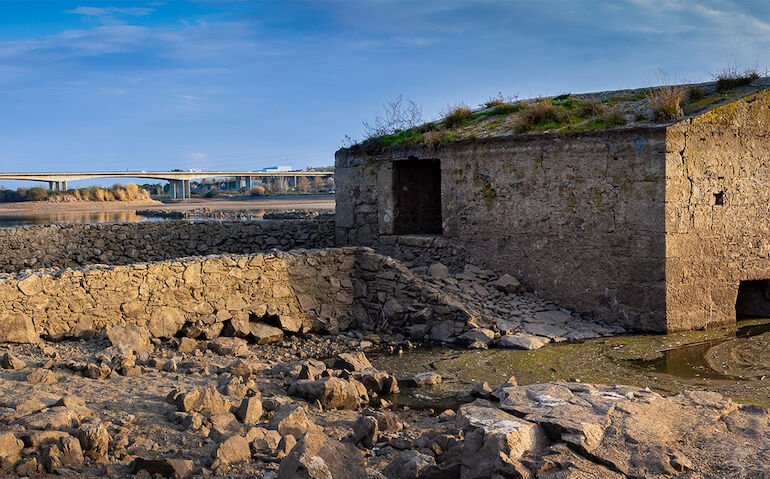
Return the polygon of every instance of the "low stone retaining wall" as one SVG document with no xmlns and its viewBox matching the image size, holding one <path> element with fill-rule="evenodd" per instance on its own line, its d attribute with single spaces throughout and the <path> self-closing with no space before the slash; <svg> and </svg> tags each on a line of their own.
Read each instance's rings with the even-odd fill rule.
<svg viewBox="0 0 770 479">
<path fill-rule="evenodd" d="M 30 226 L 11 228 L 0 228 L 0 272 L 16 272 L 27 269 L 79 267 L 91 264 L 123 265 L 199 255 L 218 254 L 248 254 L 272 249 L 321 248 L 334 246 L 334 219 L 327 217 L 303 220 L 242 222 L 236 221 L 172 221 L 114 224 Z"/>
<path fill-rule="evenodd" d="M 120 266 L 91 266 L 75 269 L 49 269 L 0 275 L 0 342 L 8 341 L 11 333 L 23 339 L 42 335 L 51 338 L 82 335 L 86 332 L 101 331 L 110 326 L 132 324 L 145 328 L 155 337 L 170 338 L 185 328 L 194 328 L 208 339 L 221 335 L 249 336 L 266 342 L 285 333 L 301 334 L 310 331 L 337 333 L 354 325 L 367 330 L 417 326 L 427 333 L 434 323 L 454 321 L 460 329 L 468 326 L 469 314 L 394 259 L 379 255 L 367 248 L 348 247 L 318 250 L 298 250 L 287 253 L 193 257 L 171 261 Z M 29 334 L 18 335 L 19 328 L 29 330 Z"/>
</svg>

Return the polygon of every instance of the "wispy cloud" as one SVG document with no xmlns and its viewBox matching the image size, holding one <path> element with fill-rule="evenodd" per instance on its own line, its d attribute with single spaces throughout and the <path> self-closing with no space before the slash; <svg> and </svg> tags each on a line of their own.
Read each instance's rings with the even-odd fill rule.
<svg viewBox="0 0 770 479">
<path fill-rule="evenodd" d="M 124 15 L 133 16 L 145 16 L 153 13 L 155 9 L 144 7 L 105 7 L 79 6 L 73 9 L 67 10 L 63 13 L 95 17 Z"/>
</svg>

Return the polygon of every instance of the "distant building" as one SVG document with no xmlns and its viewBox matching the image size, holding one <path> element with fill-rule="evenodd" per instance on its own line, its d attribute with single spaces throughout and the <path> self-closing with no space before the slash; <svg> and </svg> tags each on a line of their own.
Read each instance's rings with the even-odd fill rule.
<svg viewBox="0 0 770 479">
<path fill-rule="evenodd" d="M 293 170 L 292 166 L 270 166 L 272 167 L 268 167 L 261 170 L 263 172 L 271 173 L 278 172 L 289 172 L 293 171 Z"/>
</svg>

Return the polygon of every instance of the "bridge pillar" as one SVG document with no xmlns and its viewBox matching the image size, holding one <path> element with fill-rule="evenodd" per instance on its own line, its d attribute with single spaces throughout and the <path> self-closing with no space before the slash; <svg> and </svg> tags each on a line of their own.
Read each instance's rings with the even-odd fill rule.
<svg viewBox="0 0 770 479">
<path fill-rule="evenodd" d="M 183 198 L 187 198 L 187 199 L 191 198 L 191 193 L 190 180 L 183 180 Z"/>
<path fill-rule="evenodd" d="M 67 181 L 62 181 L 61 184 L 62 185 L 61 188 L 62 191 L 67 191 L 68 188 Z"/>
<path fill-rule="evenodd" d="M 48 181 L 48 189 L 52 191 L 54 190 L 54 182 L 52 181 Z"/>
</svg>

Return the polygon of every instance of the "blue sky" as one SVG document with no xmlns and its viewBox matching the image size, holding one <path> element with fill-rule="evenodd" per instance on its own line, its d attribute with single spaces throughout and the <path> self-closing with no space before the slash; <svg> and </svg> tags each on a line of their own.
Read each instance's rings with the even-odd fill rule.
<svg viewBox="0 0 770 479">
<path fill-rule="evenodd" d="M 674 80 L 705 81 L 723 65 L 770 66 L 770 2 L 721 0 L 505 1 L 375 1 L 173 2 L 0 2 L 0 171 L 146 170 L 179 168 L 256 169 L 279 163 L 297 167 L 329 165 L 345 134 L 360 140 L 364 132 L 360 121 L 370 119 L 383 103 L 401 94 L 422 106 L 425 120 L 436 118 L 449 103 L 464 102 L 474 107 L 497 92 L 521 97 L 655 85 L 660 67 Z M 4 186 L 16 188 L 21 183 L 7 182 Z"/>
</svg>

